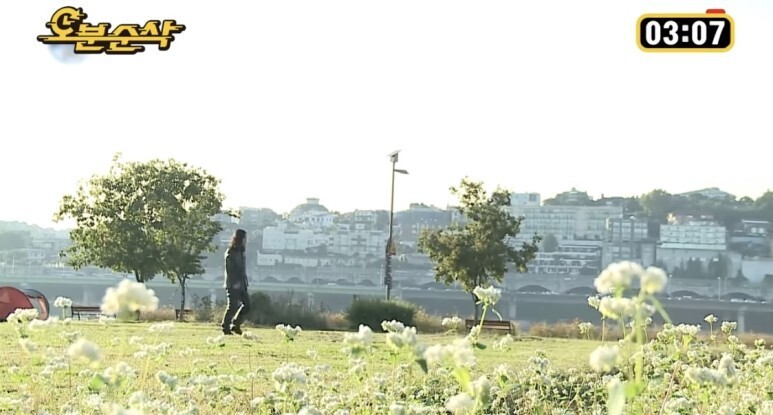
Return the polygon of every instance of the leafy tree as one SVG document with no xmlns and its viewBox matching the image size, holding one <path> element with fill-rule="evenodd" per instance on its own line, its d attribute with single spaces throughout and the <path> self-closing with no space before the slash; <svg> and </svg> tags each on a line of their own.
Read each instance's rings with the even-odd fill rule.
<svg viewBox="0 0 773 415">
<path fill-rule="evenodd" d="M 190 256 L 200 256 L 200 237 L 211 232 L 211 226 L 199 216 L 212 212 L 208 218 L 219 211 L 222 197 L 216 189 L 217 181 L 202 171 L 174 161 L 121 162 L 117 154 L 108 173 L 102 176 L 96 175 L 80 185 L 74 195 L 65 195 L 55 216 L 57 222 L 69 217 L 76 219 L 76 228 L 69 233 L 72 243 L 62 254 L 70 265 L 77 269 L 90 265 L 133 274 L 138 282 L 147 282 L 160 272 L 168 276 L 190 275 L 199 271 L 194 265 L 197 261 Z"/>
<path fill-rule="evenodd" d="M 723 279 L 727 278 L 728 270 L 728 262 L 727 258 L 723 255 L 718 255 L 717 257 L 710 259 L 712 260 L 708 263 L 707 270 L 708 277 L 716 279 Z"/>
<path fill-rule="evenodd" d="M 434 265 L 435 279 L 448 285 L 459 283 L 465 291 L 471 294 L 474 305 L 474 318 L 478 320 L 479 312 L 476 296 L 472 293 L 475 287 L 489 285 L 491 280 L 501 283 L 507 270 L 508 263 L 512 263 L 518 272 L 526 272 L 528 262 L 534 258 L 541 238 L 535 235 L 530 243 L 523 243 L 520 249 L 512 247 L 512 240 L 518 235 L 523 217 L 513 217 L 505 209 L 510 203 L 510 192 L 499 188 L 490 195 L 483 189 L 483 183 L 463 178 L 459 187 L 451 187 L 450 192 L 460 199 L 460 211 L 467 219 L 465 224 L 452 224 L 444 229 L 425 229 L 420 236 L 418 243 L 419 251 L 427 254 Z"/>
<path fill-rule="evenodd" d="M 147 165 L 119 162 L 120 154 L 113 157 L 113 164 L 106 175 L 94 175 L 87 181 L 79 185 L 75 194 L 63 196 L 54 220 L 58 222 L 70 217 L 76 220 L 76 228 L 70 232 L 71 245 L 61 253 L 69 265 L 76 269 L 90 265 L 115 271 L 133 274 L 138 282 L 146 282 L 161 271 L 161 233 L 162 220 L 153 208 L 153 200 L 163 195 L 163 189 L 155 189 L 149 186 L 156 175 Z"/>
<path fill-rule="evenodd" d="M 543 252 L 555 252 L 559 246 L 559 242 L 556 237 L 552 234 L 546 234 L 541 242 Z"/>
<path fill-rule="evenodd" d="M 672 212 L 675 206 L 674 196 L 661 189 L 657 189 L 641 196 L 639 203 L 647 215 L 661 223 L 665 223 L 668 214 Z"/>
<path fill-rule="evenodd" d="M 154 207 L 162 221 L 159 238 L 163 244 L 161 250 L 161 268 L 164 275 L 173 283 L 179 283 L 181 290 L 181 303 L 180 310 L 184 310 L 186 297 L 186 285 L 191 276 L 205 273 L 202 261 L 207 258 L 201 253 L 215 251 L 218 247 L 213 243 L 213 237 L 222 230 L 222 225 L 215 217 L 222 209 L 223 195 L 219 190 L 219 181 L 201 169 L 171 160 L 164 162 L 155 160 L 147 163 L 147 167 L 156 172 L 155 181 L 151 183 L 152 188 L 157 189 L 159 197 L 155 202 Z M 183 315 L 182 311 L 178 316 L 182 321 Z"/>
</svg>

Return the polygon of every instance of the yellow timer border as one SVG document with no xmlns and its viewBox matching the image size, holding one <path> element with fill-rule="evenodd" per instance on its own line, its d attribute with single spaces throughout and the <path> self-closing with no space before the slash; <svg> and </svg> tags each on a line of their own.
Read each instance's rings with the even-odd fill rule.
<svg viewBox="0 0 773 415">
<path fill-rule="evenodd" d="M 723 13 L 651 13 L 649 14 L 644 14 L 637 19 L 636 30 L 636 41 L 638 48 L 644 52 L 651 53 L 723 53 L 732 49 L 735 42 L 735 23 L 733 19 L 730 15 Z M 649 18 L 707 18 L 705 17 L 716 18 L 727 18 L 730 24 L 730 34 L 731 38 L 728 46 L 722 49 L 714 48 L 647 48 L 642 45 L 641 40 L 641 24 L 644 19 Z"/>
</svg>

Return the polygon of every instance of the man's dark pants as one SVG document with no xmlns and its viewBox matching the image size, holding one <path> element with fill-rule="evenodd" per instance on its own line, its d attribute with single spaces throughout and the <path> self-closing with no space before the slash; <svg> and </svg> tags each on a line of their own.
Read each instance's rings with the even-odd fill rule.
<svg viewBox="0 0 773 415">
<path fill-rule="evenodd" d="M 231 330 L 231 323 L 236 328 L 240 327 L 250 309 L 250 301 L 248 292 L 245 290 L 226 289 L 227 299 L 227 308 L 223 319 L 222 326 L 225 330 Z"/>
</svg>

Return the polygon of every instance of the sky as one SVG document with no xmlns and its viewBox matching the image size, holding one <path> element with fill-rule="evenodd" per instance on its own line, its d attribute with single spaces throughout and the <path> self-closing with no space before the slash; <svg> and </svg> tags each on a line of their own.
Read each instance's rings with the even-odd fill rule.
<svg viewBox="0 0 773 415">
<path fill-rule="evenodd" d="M 73 192 L 81 179 L 107 171 L 114 153 L 121 152 L 125 160 L 176 159 L 202 167 L 221 179 L 227 206 L 269 207 L 283 213 L 312 196 L 332 210 L 389 209 L 391 167 L 387 154 L 402 149 L 398 166 L 410 174 L 396 176 L 395 207 L 402 210 L 414 201 L 443 206 L 456 202 L 447 189 L 465 176 L 520 192 L 541 192 L 544 199 L 574 187 L 593 195 L 639 195 L 658 187 L 674 193 L 716 186 L 737 195 L 757 197 L 771 186 L 770 149 L 773 84 L 773 6 L 769 0 L 721 1 L 604 0 L 460 1 L 456 0 L 338 1 L 235 1 L 218 3 L 186 0 L 82 1 L 75 3 L 43 0 L 15 3 L 0 29 L 3 46 L 0 108 L 0 220 L 18 220 L 49 227 L 62 194 Z M 90 22 L 133 23 L 172 18 L 187 26 L 166 52 L 149 45 L 146 52 L 131 56 L 94 55 L 72 64 L 61 63 L 36 36 L 50 33 L 45 25 L 56 9 L 68 5 L 84 8 Z M 659 54 L 640 52 L 635 43 L 635 23 L 640 14 L 662 12 L 702 12 L 709 8 L 725 8 L 736 22 L 736 42 L 731 52 L 715 54 Z"/>
</svg>

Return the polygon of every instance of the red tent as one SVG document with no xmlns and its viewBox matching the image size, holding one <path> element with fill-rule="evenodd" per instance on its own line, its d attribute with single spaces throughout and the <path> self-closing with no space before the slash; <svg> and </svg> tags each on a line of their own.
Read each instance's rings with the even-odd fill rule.
<svg viewBox="0 0 773 415">
<path fill-rule="evenodd" d="M 13 313 L 16 309 L 29 309 L 34 308 L 38 310 L 38 319 L 47 320 L 49 313 L 49 304 L 45 296 L 38 291 L 31 289 L 19 289 L 8 286 L 0 287 L 0 321 L 6 321 L 8 316 Z"/>
</svg>

